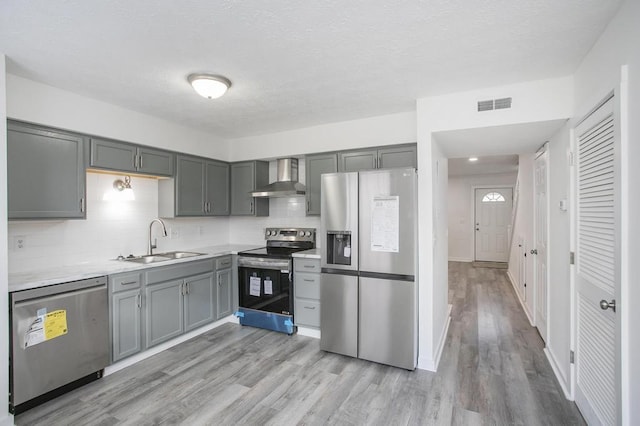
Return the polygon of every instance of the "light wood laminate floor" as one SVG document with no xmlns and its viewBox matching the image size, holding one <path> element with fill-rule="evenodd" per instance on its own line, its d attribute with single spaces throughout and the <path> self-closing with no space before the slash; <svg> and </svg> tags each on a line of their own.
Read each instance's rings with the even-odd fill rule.
<svg viewBox="0 0 640 426">
<path fill-rule="evenodd" d="M 437 373 L 418 370 L 412 372 L 320 351 L 318 340 L 301 336 L 293 336 L 232 324 L 227 324 L 173 348 L 17 416 L 16 425 L 129 425 L 182 424 L 186 425 L 289 424 L 468 425 L 482 424 L 561 425 L 584 424 L 575 404 L 565 399 L 542 350 L 543 342 L 528 322 L 503 269 L 473 268 L 470 263 L 452 263 L 449 268 L 450 279 L 449 298 L 453 306 L 451 323 L 446 344 Z"/>
</svg>

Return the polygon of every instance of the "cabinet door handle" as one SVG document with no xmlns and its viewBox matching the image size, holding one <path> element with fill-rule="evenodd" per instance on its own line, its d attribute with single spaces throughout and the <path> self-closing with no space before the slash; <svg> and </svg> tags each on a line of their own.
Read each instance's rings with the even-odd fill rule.
<svg viewBox="0 0 640 426">
<path fill-rule="evenodd" d="M 304 268 L 315 268 L 315 266 L 313 265 L 304 265 Z"/>
<path fill-rule="evenodd" d="M 377 161 L 377 168 L 383 168 L 383 167 L 382 163 L 383 165 L 382 159 L 380 156 Z"/>
<path fill-rule="evenodd" d="M 250 212 L 253 213 L 254 211 L 254 203 L 252 200 L 250 203 Z"/>
<path fill-rule="evenodd" d="M 141 308 L 142 307 L 141 298 L 141 293 L 138 293 L 137 296 L 137 304 L 138 308 Z"/>
<path fill-rule="evenodd" d="M 85 211 L 85 200 L 83 196 L 80 200 L 80 212 L 84 213 Z"/>
<path fill-rule="evenodd" d="M 127 282 L 121 282 L 121 285 L 131 285 L 136 284 L 139 282 L 137 281 L 129 281 Z"/>
<path fill-rule="evenodd" d="M 142 169 L 142 155 L 139 155 L 138 158 L 138 169 Z"/>
<path fill-rule="evenodd" d="M 304 306 L 304 309 L 315 310 L 316 308 L 315 306 L 311 307 L 312 306 Z"/>
<path fill-rule="evenodd" d="M 310 210 L 310 200 L 307 200 L 307 207 L 306 211 L 309 212 Z"/>
<path fill-rule="evenodd" d="M 309 282 L 315 282 L 315 280 L 311 279 L 305 279 L 302 281 Z"/>
</svg>

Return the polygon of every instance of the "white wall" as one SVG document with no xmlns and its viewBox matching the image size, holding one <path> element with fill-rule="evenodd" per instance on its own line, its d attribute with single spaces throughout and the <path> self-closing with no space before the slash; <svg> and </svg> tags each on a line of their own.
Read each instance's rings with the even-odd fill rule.
<svg viewBox="0 0 640 426">
<path fill-rule="evenodd" d="M 135 201 L 103 201 L 104 192 L 111 191 L 114 180 L 123 178 L 121 174 L 87 173 L 87 220 L 29 221 L 16 222 L 12 220 L 9 224 L 9 269 L 11 273 L 75 264 L 90 261 L 103 261 L 130 254 L 138 255 L 146 253 L 150 221 L 158 216 L 158 183 L 156 179 L 131 176 L 131 184 L 135 194 Z M 220 218 L 193 218 L 165 219 L 168 230 L 173 231 L 169 237 L 162 237 L 160 227 L 154 224 L 153 236 L 158 238 L 158 252 L 162 251 L 194 248 L 229 243 L 228 217 Z M 19 235 L 24 241 L 24 248 L 18 249 L 13 243 Z"/>
<path fill-rule="evenodd" d="M 636 0 L 627 0 L 623 4 L 602 35 L 587 55 L 575 73 L 575 96 L 577 111 L 576 117 L 581 117 L 611 90 L 618 88 L 621 82 L 628 86 L 628 96 L 621 100 L 623 104 L 621 130 L 622 153 L 621 175 L 623 184 L 621 189 L 622 217 L 621 223 L 622 247 L 621 266 L 622 270 L 621 283 L 621 294 L 618 313 L 621 317 L 622 325 L 622 353 L 623 403 L 622 424 L 640 424 L 640 371 L 640 363 L 637 358 L 640 353 L 640 335 L 636 328 L 640 321 L 640 286 L 637 281 L 640 274 L 640 224 L 637 219 L 640 215 L 640 193 L 638 185 L 640 181 L 640 121 L 640 52 L 636 42 L 640 39 L 640 27 L 638 23 L 640 15 L 640 3 Z M 622 65 L 628 65 L 628 75 L 624 82 L 621 76 Z"/>
<path fill-rule="evenodd" d="M 519 282 L 519 261 L 520 251 L 518 245 L 518 241 L 523 241 L 528 252 L 533 247 L 534 239 L 533 206 L 534 189 L 533 187 L 534 165 L 535 154 L 524 154 L 519 156 L 519 168 L 517 177 L 518 195 L 518 204 L 516 210 L 516 214 L 513 231 L 514 239 L 509 258 L 509 263 L 508 272 L 512 280 L 516 285 L 516 291 L 522 303 L 529 320 L 533 322 L 534 304 L 533 257 L 527 252 L 525 265 L 526 274 L 525 278 L 526 288 L 523 288 L 523 283 Z"/>
<path fill-rule="evenodd" d="M 9 366 L 8 361 L 9 351 L 8 318 L 8 257 L 7 244 L 2 242 L 7 240 L 7 159 L 6 154 L 7 150 L 6 135 L 6 56 L 0 52 L 0 318 L 4 326 L 0 328 L 0 400 L 8 402 L 8 376 Z M 7 405 L 2 406 L 6 408 L 0 409 L 0 425 L 10 425 L 14 423 L 12 417 L 7 410 Z"/>
<path fill-rule="evenodd" d="M 7 74 L 7 116 L 11 118 L 83 133 L 168 149 L 225 160 L 229 157 L 227 142 L 210 134 L 202 132 L 174 123 L 56 88 L 9 74 Z"/>
<path fill-rule="evenodd" d="M 560 201 L 569 200 L 571 171 L 570 158 L 570 124 L 568 123 L 549 140 L 549 209 L 548 276 L 548 317 L 549 331 L 546 343 L 548 354 L 554 366 L 560 382 L 567 395 L 572 395 L 571 370 L 568 354 L 571 348 L 571 295 L 569 255 L 570 247 L 570 214 L 569 210 L 563 211 L 560 207 Z"/>
<path fill-rule="evenodd" d="M 449 176 L 448 185 L 448 260 L 455 261 L 470 262 L 474 260 L 475 231 L 474 222 L 474 186 L 488 187 L 493 186 L 498 187 L 505 186 L 510 187 L 516 184 L 517 172 L 504 173 L 475 175 Z"/>
<path fill-rule="evenodd" d="M 274 158 L 280 156 L 287 156 L 374 146 L 408 143 L 415 143 L 417 139 L 416 132 L 416 118 L 415 111 L 401 113 L 327 124 L 289 131 L 251 137 L 230 140 L 230 161 L 236 161 L 254 159 Z"/>
</svg>

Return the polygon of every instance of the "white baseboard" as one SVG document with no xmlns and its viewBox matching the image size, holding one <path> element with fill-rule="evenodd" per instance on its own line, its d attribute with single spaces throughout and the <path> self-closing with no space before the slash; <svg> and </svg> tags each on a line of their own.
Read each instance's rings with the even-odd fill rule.
<svg viewBox="0 0 640 426">
<path fill-rule="evenodd" d="M 449 256 L 448 261 L 461 262 L 473 262 L 473 259 L 469 258 L 457 257 L 450 257 Z"/>
<path fill-rule="evenodd" d="M 418 364 L 417 368 L 420 369 L 429 371 L 436 372 L 443 351 L 451 320 L 452 305 L 449 303 L 445 324 L 442 330 L 435 353 L 433 358 L 419 357 L 418 360 Z"/>
<path fill-rule="evenodd" d="M 534 320 L 533 322 L 533 317 L 529 311 L 527 306 L 524 302 L 519 291 L 515 280 L 512 276 L 509 270 L 507 270 L 507 275 L 511 283 L 523 310 L 529 321 L 531 325 L 535 327 Z"/>
<path fill-rule="evenodd" d="M 150 357 L 195 337 L 229 322 L 239 324 L 239 319 L 232 315 L 226 317 L 180 336 L 176 338 L 153 347 L 149 349 L 108 366 L 104 370 L 104 376 L 112 374 L 118 371 Z"/>
<path fill-rule="evenodd" d="M 321 334 L 320 330 L 311 328 L 302 327 L 298 326 L 297 330 L 297 334 L 299 335 L 320 339 L 321 335 Z"/>
<path fill-rule="evenodd" d="M 550 352 L 546 346 L 543 350 L 561 387 L 566 399 L 572 401 L 574 400 L 572 396 L 567 387 L 566 378 L 562 375 L 557 362 L 551 351 Z"/>
</svg>

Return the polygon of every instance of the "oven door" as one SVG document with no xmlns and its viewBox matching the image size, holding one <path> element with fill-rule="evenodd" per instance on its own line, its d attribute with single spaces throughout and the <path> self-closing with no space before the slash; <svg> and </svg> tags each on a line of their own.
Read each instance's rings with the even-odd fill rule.
<svg viewBox="0 0 640 426">
<path fill-rule="evenodd" d="M 291 263 L 289 259 L 273 259 L 238 256 L 238 265 L 239 306 L 243 308 L 288 315 L 293 315 L 293 306 L 291 276 Z"/>
</svg>

